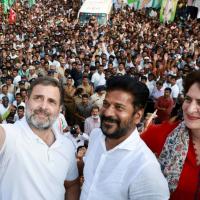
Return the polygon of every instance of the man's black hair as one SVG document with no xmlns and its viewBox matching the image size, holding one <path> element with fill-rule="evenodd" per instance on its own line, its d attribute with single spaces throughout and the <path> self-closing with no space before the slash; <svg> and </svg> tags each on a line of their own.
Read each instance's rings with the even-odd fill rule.
<svg viewBox="0 0 200 200">
<path fill-rule="evenodd" d="M 147 100 L 149 96 L 149 91 L 146 85 L 132 77 L 130 77 L 126 75 L 122 76 L 118 76 L 112 77 L 108 79 L 107 84 L 106 90 L 107 92 L 116 90 L 120 90 L 128 93 L 132 95 L 133 101 L 132 103 L 134 108 L 136 107 L 140 109 L 145 107 Z"/>
</svg>

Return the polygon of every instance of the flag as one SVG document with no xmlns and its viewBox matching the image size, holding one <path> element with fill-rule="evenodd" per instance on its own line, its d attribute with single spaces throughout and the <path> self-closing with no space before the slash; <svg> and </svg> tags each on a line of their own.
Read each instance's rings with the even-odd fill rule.
<svg viewBox="0 0 200 200">
<path fill-rule="evenodd" d="M 9 14 L 9 24 L 14 24 L 16 21 L 16 15 L 15 11 L 11 8 Z"/>
<path fill-rule="evenodd" d="M 9 0 L 9 5 L 10 7 L 14 4 L 15 0 Z"/>
<path fill-rule="evenodd" d="M 2 0 L 3 7 L 4 9 L 4 13 L 6 14 L 10 7 L 9 4 L 9 0 Z"/>
<path fill-rule="evenodd" d="M 36 3 L 35 0 L 31 0 L 27 1 L 29 2 L 29 8 L 30 8 Z"/>
<path fill-rule="evenodd" d="M 160 22 L 166 23 L 173 22 L 175 17 L 177 4 L 178 0 L 163 0 L 162 3 L 160 11 Z"/>
</svg>

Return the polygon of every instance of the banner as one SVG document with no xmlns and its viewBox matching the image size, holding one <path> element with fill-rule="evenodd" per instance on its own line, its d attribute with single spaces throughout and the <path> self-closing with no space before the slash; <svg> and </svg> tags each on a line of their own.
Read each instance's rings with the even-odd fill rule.
<svg viewBox="0 0 200 200">
<path fill-rule="evenodd" d="M 113 3 L 116 4 L 122 4 L 123 1 L 124 4 L 128 4 L 128 5 L 133 7 L 137 10 L 148 7 L 159 8 L 161 7 L 161 4 L 162 0 L 113 0 Z"/>
<path fill-rule="evenodd" d="M 137 10 L 144 9 L 142 8 L 152 7 L 154 0 L 128 0 L 128 4 L 132 4 L 133 7 Z"/>
<path fill-rule="evenodd" d="M 155 8 L 160 8 L 161 6 L 162 0 L 153 0 L 152 7 Z"/>
<path fill-rule="evenodd" d="M 175 17 L 177 4 L 178 0 L 163 0 L 162 3 L 160 11 L 160 22 L 166 23 L 173 22 Z"/>
</svg>

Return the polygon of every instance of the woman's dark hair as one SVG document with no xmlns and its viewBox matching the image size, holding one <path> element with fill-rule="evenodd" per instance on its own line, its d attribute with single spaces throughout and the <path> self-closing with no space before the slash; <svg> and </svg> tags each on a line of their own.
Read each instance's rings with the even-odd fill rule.
<svg viewBox="0 0 200 200">
<path fill-rule="evenodd" d="M 183 84 L 184 90 L 184 94 L 186 94 L 190 88 L 194 83 L 197 83 L 199 86 L 200 89 L 200 70 L 196 70 L 198 71 L 194 71 L 190 73 L 186 76 Z"/>
<path fill-rule="evenodd" d="M 126 75 L 122 76 L 117 76 L 109 78 L 107 82 L 107 86 L 106 90 L 107 92 L 116 90 L 120 90 L 128 93 L 131 94 L 131 95 L 133 99 L 133 103 L 132 101 L 133 108 L 138 108 L 140 109 L 145 107 L 147 100 L 149 96 L 149 91 L 146 85 L 132 77 L 130 77 Z"/>
</svg>

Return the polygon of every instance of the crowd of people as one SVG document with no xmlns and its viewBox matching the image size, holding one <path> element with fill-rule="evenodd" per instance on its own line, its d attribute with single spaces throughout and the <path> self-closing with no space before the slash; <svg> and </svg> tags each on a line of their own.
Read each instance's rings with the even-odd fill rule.
<svg viewBox="0 0 200 200">
<path fill-rule="evenodd" d="M 9 105 L 11 105 L 18 94 L 18 98 L 17 106 L 21 104 L 26 96 L 26 92 L 31 82 L 38 77 L 43 76 L 50 76 L 59 79 L 62 83 L 65 89 L 65 97 L 64 108 L 68 124 L 71 126 L 78 123 L 82 131 L 84 131 L 84 122 L 86 118 L 90 116 L 92 106 L 97 105 L 101 108 L 105 92 L 104 87 L 107 79 L 111 76 L 128 74 L 147 84 L 150 92 L 149 100 L 146 113 L 151 112 L 156 108 L 158 111 L 158 119 L 155 121 L 159 123 L 170 118 L 170 113 L 178 113 L 176 103 L 181 101 L 183 92 L 182 81 L 185 75 L 192 70 L 199 69 L 200 65 L 199 51 L 199 24 L 196 20 L 178 17 L 174 23 L 168 24 L 160 24 L 158 18 L 158 14 L 151 17 L 149 9 L 136 11 L 132 8 L 126 6 L 121 9 L 114 9 L 114 10 L 107 25 L 98 25 L 96 19 L 92 17 L 88 24 L 80 26 L 77 19 L 77 12 L 81 2 L 60 1 L 56 4 L 52 1 L 39 1 L 31 8 L 17 1 L 14 7 L 17 15 L 17 20 L 15 24 L 9 25 L 5 17 L 1 24 L 1 34 L 0 38 L 1 48 L 1 56 L 0 60 L 1 70 L 1 98 L 6 95 L 9 99 Z M 13 121 L 14 117 L 4 114 L 8 106 L 10 111 L 14 114 L 17 107 L 14 103 L 12 106 L 4 105 L 1 111 L 2 120 Z M 169 99 L 169 104 L 163 105 L 163 100 L 158 98 L 163 97 L 165 88 L 171 88 L 166 90 L 172 94 L 168 95 L 173 99 L 174 105 Z"/>
<path fill-rule="evenodd" d="M 159 11 L 149 8 L 137 10 L 128 6 L 123 6 L 119 8 L 114 7 L 107 25 L 99 25 L 95 17 L 91 17 L 87 24 L 80 25 L 77 18 L 77 14 L 81 5 L 80 1 L 59 0 L 55 2 L 51 0 L 39 0 L 30 8 L 26 2 L 16 1 L 13 7 L 16 13 L 16 22 L 10 25 L 7 15 L 1 13 L 0 30 L 0 83 L 1 87 L 0 98 L 0 119 L 2 124 L 18 122 L 24 118 L 26 111 L 26 100 L 31 97 L 28 92 L 30 87 L 38 78 L 45 77 L 53 78 L 60 82 L 64 90 L 64 99 L 58 117 L 52 126 L 72 141 L 77 153 L 77 161 L 81 163 L 86 151 L 92 129 L 102 126 L 100 111 L 105 109 L 105 104 L 107 81 L 114 77 L 124 76 L 131 77 L 147 86 L 149 94 L 143 116 L 140 123 L 135 123 L 130 129 L 137 126 L 140 132 L 147 131 L 143 133 L 142 137 L 151 149 L 159 155 L 163 149 L 154 149 L 148 136 L 148 132 L 153 132 L 151 127 L 147 130 L 148 123 L 162 124 L 168 121 L 175 121 L 171 128 L 166 129 L 166 136 L 162 140 L 163 146 L 168 133 L 178 125 L 176 124 L 185 118 L 182 108 L 184 104 L 184 95 L 190 91 L 191 84 L 185 89 L 183 83 L 187 75 L 200 69 L 200 23 L 185 12 L 182 16 L 183 7 L 181 7 L 173 23 L 161 24 L 159 20 Z M 104 129 L 109 129 L 109 119 L 104 119 L 106 125 Z M 168 195 L 162 182 L 163 189 L 166 199 Z M 148 113 L 154 113 L 155 118 L 151 121 L 152 116 Z M 88 194 L 84 194 L 82 198 L 85 199 Z M 84 186 L 86 192 L 89 186 Z M 162 126 L 158 129 L 155 124 L 157 130 L 162 130 Z M 161 182 L 163 176 L 159 175 Z M 189 96 L 190 101 L 194 97 Z M 189 123 L 185 126 L 190 128 Z M 180 195 L 173 198 L 180 198 Z"/>
</svg>

